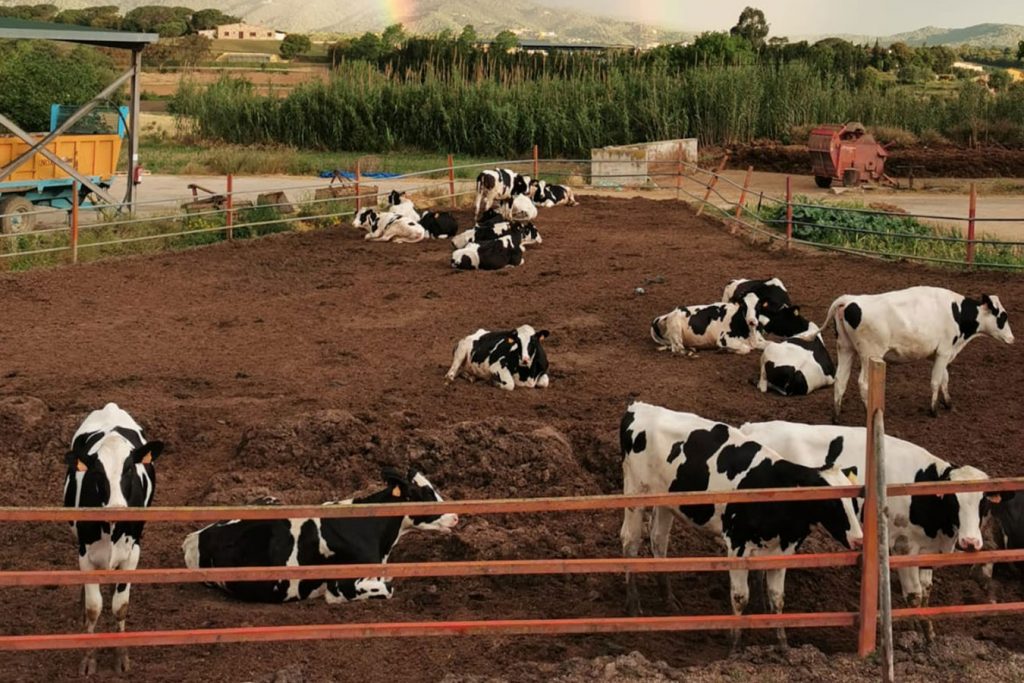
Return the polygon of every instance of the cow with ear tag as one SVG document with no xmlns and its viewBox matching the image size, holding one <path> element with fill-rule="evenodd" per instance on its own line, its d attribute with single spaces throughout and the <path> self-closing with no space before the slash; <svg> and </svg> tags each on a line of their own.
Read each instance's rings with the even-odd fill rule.
<svg viewBox="0 0 1024 683">
<path fill-rule="evenodd" d="M 104 408 L 90 413 L 74 435 L 71 449 L 66 456 L 67 470 L 64 487 L 64 506 L 79 508 L 111 508 L 148 507 L 153 499 L 156 475 L 153 463 L 164 449 L 160 441 L 145 441 L 141 428 L 128 413 L 113 403 L 108 403 Z M 72 522 L 71 527 L 78 545 L 79 566 L 81 570 L 135 570 L 139 562 L 144 522 Z M 87 632 L 93 633 L 103 607 L 103 597 L 98 584 L 85 584 L 84 589 L 84 627 Z M 125 632 L 131 584 L 115 584 L 111 604 L 120 631 Z M 95 673 L 97 667 L 95 650 L 88 650 L 81 663 L 80 673 L 84 675 Z M 120 672 L 129 671 L 129 657 L 123 649 L 118 649 L 114 668 Z"/>
<path fill-rule="evenodd" d="M 523 325 L 514 330 L 491 332 L 482 328 L 459 341 L 454 350 L 452 363 L 445 380 L 452 382 L 460 373 L 470 381 L 477 379 L 488 380 L 500 388 L 510 391 L 517 386 L 545 388 L 549 385 L 547 358 L 540 342 L 549 336 L 548 330 L 536 331 L 531 325 Z"/>
<path fill-rule="evenodd" d="M 185 564 L 188 568 L 332 565 L 355 564 L 385 564 L 401 537 L 411 530 L 450 532 L 458 523 L 457 514 L 447 514 L 404 517 L 301 518 L 264 520 L 234 520 L 218 522 L 186 536 L 182 546 Z M 212 584 L 237 599 L 254 602 L 279 603 L 322 597 L 330 604 L 376 599 L 390 599 L 393 594 L 390 580 L 379 577 L 357 579 L 288 579 L 248 582 L 225 582 Z M 406 473 L 387 466 L 381 471 L 384 487 L 369 496 L 325 503 L 323 505 L 378 504 L 443 501 L 440 494 L 423 474 L 412 468 Z"/>
</svg>

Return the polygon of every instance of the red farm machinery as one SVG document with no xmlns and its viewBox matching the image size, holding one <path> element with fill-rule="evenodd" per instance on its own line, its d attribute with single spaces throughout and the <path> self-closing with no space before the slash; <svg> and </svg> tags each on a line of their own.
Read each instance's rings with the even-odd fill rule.
<svg viewBox="0 0 1024 683">
<path fill-rule="evenodd" d="M 844 187 L 854 187 L 866 182 L 885 182 L 895 185 L 894 181 L 885 174 L 884 169 L 888 153 L 861 124 L 852 122 L 842 125 L 826 125 L 816 128 L 811 132 L 808 144 L 816 184 L 822 188 L 830 188 L 835 181 L 841 182 Z"/>
</svg>

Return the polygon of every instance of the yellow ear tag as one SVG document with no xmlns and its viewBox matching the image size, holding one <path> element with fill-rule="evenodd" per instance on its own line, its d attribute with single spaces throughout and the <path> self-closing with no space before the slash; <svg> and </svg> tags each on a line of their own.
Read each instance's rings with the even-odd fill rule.
<svg viewBox="0 0 1024 683">
<path fill-rule="evenodd" d="M 995 494 L 986 496 L 991 504 L 1000 504 L 1002 499 L 1001 498 L 1001 494 Z"/>
<path fill-rule="evenodd" d="M 857 475 L 851 472 L 851 473 L 847 475 L 848 480 L 854 485 L 858 485 L 858 480 Z"/>
<path fill-rule="evenodd" d="M 151 463 L 153 458 L 152 459 L 152 454 L 148 453 L 143 457 L 142 461 L 141 459 L 141 464 L 147 465 Z"/>
<path fill-rule="evenodd" d="M 506 339 L 507 343 L 512 344 L 516 343 L 515 342 L 515 338 L 511 337 L 510 337 Z"/>
<path fill-rule="evenodd" d="M 395 486 L 392 491 L 392 496 L 397 498 L 401 496 L 401 490 L 399 486 Z"/>
<path fill-rule="evenodd" d="M 81 461 L 82 460 L 77 460 L 77 463 L 76 468 L 78 472 L 86 472 L 88 468 L 87 468 L 86 464 Z"/>
</svg>

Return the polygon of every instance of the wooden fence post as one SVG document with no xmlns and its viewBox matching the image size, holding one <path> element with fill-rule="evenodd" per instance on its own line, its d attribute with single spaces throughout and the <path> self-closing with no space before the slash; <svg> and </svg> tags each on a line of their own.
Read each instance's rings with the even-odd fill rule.
<svg viewBox="0 0 1024 683">
<path fill-rule="evenodd" d="M 356 197 L 355 202 L 355 208 L 357 213 L 362 209 L 361 203 L 362 204 L 360 192 L 361 170 L 361 164 L 360 159 L 357 158 L 355 168 L 355 193 Z"/>
<path fill-rule="evenodd" d="M 680 142 L 677 146 L 676 175 L 676 197 L 677 201 L 680 200 L 683 171 L 683 163 L 684 153 L 683 144 Z"/>
<path fill-rule="evenodd" d="M 976 185 L 972 182 L 970 186 L 969 209 L 969 215 L 966 252 L 966 262 L 969 266 L 973 265 L 975 256 L 975 225 L 977 202 L 977 196 Z"/>
<path fill-rule="evenodd" d="M 533 161 L 533 179 L 539 179 L 539 147 L 535 144 L 532 149 Z"/>
<path fill-rule="evenodd" d="M 719 175 L 724 169 L 727 163 L 729 156 L 727 153 L 723 158 L 708 184 L 704 197 L 696 214 L 698 217 L 702 214 L 712 192 L 717 183 Z"/>
<path fill-rule="evenodd" d="M 454 159 L 452 154 L 448 154 L 447 160 L 448 166 L 449 185 L 450 195 L 450 200 L 451 208 L 455 209 L 457 206 L 455 191 Z"/>
<path fill-rule="evenodd" d="M 793 232 L 793 225 L 792 221 L 793 217 L 792 194 L 791 176 L 787 176 L 786 181 L 786 244 L 787 248 L 791 247 Z"/>
<path fill-rule="evenodd" d="M 78 263 L 79 223 L 79 183 L 76 179 L 72 184 L 72 199 L 71 222 L 71 241 L 72 263 Z"/>
<path fill-rule="evenodd" d="M 861 571 L 861 586 L 858 649 L 859 656 L 865 657 L 875 651 L 877 639 L 876 623 L 878 618 L 880 569 L 879 564 L 879 511 L 884 504 L 884 493 L 880 496 L 874 436 L 876 418 L 884 409 L 885 363 L 878 358 L 870 358 L 868 370 L 868 388 L 865 471 L 863 515 L 863 543 Z"/>
<path fill-rule="evenodd" d="M 233 224 L 234 220 L 233 205 L 233 174 L 228 173 L 226 181 L 227 194 L 226 201 L 226 215 L 227 237 L 228 241 L 233 239 Z"/>
<path fill-rule="evenodd" d="M 735 213 L 735 218 L 739 220 L 745 207 L 745 202 L 748 189 L 752 178 L 753 166 L 748 166 L 740 196 Z"/>
</svg>

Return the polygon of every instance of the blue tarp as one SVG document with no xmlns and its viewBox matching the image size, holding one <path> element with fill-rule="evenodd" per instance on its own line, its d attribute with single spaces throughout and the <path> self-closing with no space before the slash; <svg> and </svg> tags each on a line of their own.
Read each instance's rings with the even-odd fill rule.
<svg viewBox="0 0 1024 683">
<path fill-rule="evenodd" d="M 318 176 L 322 178 L 330 178 L 334 177 L 335 173 L 346 179 L 351 180 L 355 180 L 355 174 L 352 172 L 337 170 L 339 171 L 321 170 Z M 363 172 L 360 177 L 367 178 L 386 179 L 400 177 L 401 174 L 382 172 Z"/>
</svg>

